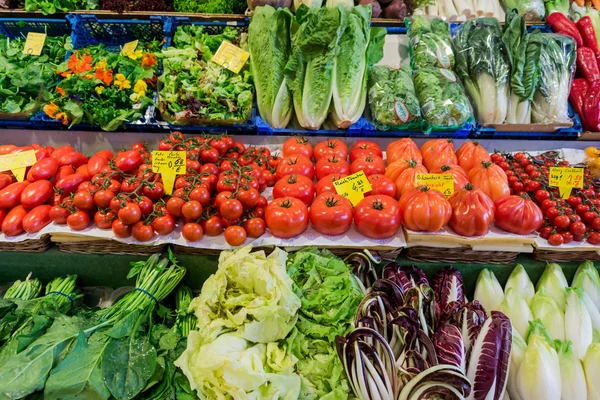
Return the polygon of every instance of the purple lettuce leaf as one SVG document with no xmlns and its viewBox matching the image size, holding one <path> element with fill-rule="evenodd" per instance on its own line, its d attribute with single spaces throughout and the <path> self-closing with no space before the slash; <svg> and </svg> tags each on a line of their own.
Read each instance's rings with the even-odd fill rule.
<svg viewBox="0 0 600 400">
<path fill-rule="evenodd" d="M 465 348 L 460 330 L 455 325 L 444 325 L 437 330 L 434 336 L 433 341 L 437 354 L 440 363 L 454 365 L 460 368 L 463 372 L 465 371 L 466 359 Z"/>
</svg>

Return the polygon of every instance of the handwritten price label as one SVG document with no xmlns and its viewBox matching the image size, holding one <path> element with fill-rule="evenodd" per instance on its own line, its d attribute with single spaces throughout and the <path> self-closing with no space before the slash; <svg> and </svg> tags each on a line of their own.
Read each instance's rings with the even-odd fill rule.
<svg viewBox="0 0 600 400">
<path fill-rule="evenodd" d="M 155 173 L 160 173 L 162 177 L 165 192 L 170 196 L 173 192 L 173 186 L 177 175 L 185 174 L 186 170 L 186 151 L 152 151 L 152 171 Z"/>
<path fill-rule="evenodd" d="M 32 55 L 37 56 L 41 55 L 43 48 L 47 35 L 43 33 L 30 32 L 27 36 L 25 44 L 23 51 L 23 54 L 28 55 Z"/>
<path fill-rule="evenodd" d="M 340 195 L 348 199 L 355 207 L 364 197 L 364 193 L 370 192 L 372 189 L 368 179 L 362 170 L 358 172 L 333 182 L 336 192 Z"/>
<path fill-rule="evenodd" d="M 129 42 L 124 44 L 121 51 L 121 55 L 126 55 L 135 51 L 139 42 L 138 40 L 134 40 L 136 41 Z"/>
<path fill-rule="evenodd" d="M 415 178 L 415 182 L 416 186 L 426 186 L 430 189 L 436 190 L 442 193 L 447 199 L 451 197 L 454 193 L 454 180 L 452 174 L 416 174 Z"/>
<path fill-rule="evenodd" d="M 25 171 L 28 166 L 34 165 L 37 161 L 36 156 L 34 150 L 28 150 L 30 151 L 19 152 L 21 153 L 9 154 L 0 156 L 0 171 L 11 171 L 16 177 L 17 181 L 22 182 L 25 176 Z"/>
<path fill-rule="evenodd" d="M 551 167 L 549 174 L 549 185 L 553 187 L 558 187 L 561 198 L 566 199 L 570 196 L 573 188 L 582 188 L 584 179 L 584 168 L 579 168 Z"/>
<path fill-rule="evenodd" d="M 223 41 L 221 45 L 213 57 L 212 61 L 235 73 L 239 73 L 247 61 L 250 55 L 250 53 L 227 41 Z"/>
</svg>

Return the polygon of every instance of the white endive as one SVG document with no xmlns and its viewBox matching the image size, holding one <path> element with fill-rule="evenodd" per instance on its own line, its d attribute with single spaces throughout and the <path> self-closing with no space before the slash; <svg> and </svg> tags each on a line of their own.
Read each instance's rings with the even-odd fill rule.
<svg viewBox="0 0 600 400">
<path fill-rule="evenodd" d="M 572 287 L 583 289 L 589 296 L 598 309 L 600 309 L 600 276 L 592 261 L 586 261 L 580 265 L 576 272 L 573 280 Z"/>
<path fill-rule="evenodd" d="M 534 318 L 539 319 L 546 328 L 553 339 L 564 341 L 565 339 L 565 324 L 564 313 L 560 309 L 556 301 L 551 297 L 545 293 L 540 291 L 535 294 L 531 304 L 531 310 Z"/>
<path fill-rule="evenodd" d="M 524 298 L 528 305 L 530 305 L 534 295 L 535 295 L 535 291 L 534 286 L 524 268 L 521 264 L 518 264 L 513 270 L 510 275 L 505 286 L 505 293 L 507 293 L 509 289 L 513 288 L 517 290 L 522 297 Z"/>
<path fill-rule="evenodd" d="M 556 340 L 555 345 L 557 350 L 560 364 L 561 382 L 561 395 L 562 400 L 587 399 L 587 395 L 586 380 L 581 361 L 574 353 L 571 342 L 569 341 L 561 342 Z"/>
<path fill-rule="evenodd" d="M 493 273 L 487 269 L 483 269 L 479 275 L 476 284 L 474 296 L 474 299 L 479 301 L 484 308 L 488 313 L 493 310 L 499 311 L 504 297 L 504 293 L 502 287 Z"/>
<path fill-rule="evenodd" d="M 527 342 L 527 347 L 517 377 L 518 392 L 523 400 L 561 400 L 561 388 L 560 369 L 558 356 L 550 341 L 547 333 L 539 321 L 533 321 Z"/>
<path fill-rule="evenodd" d="M 566 301 L 566 295 L 565 290 L 568 286 L 568 283 L 560 265 L 553 263 L 549 263 L 546 267 L 536 286 L 536 291 L 542 291 L 554 299 L 560 308 L 564 313 Z"/>
<path fill-rule="evenodd" d="M 600 331 L 600 311 L 593 302 L 588 293 L 584 291 L 583 294 L 583 298 L 585 305 L 586 305 L 591 318 L 592 324 L 594 330 Z"/>
<path fill-rule="evenodd" d="M 529 329 L 529 321 L 534 319 L 527 302 L 515 288 L 509 288 L 505 293 L 504 299 L 501 305 L 501 311 L 509 317 L 513 327 L 522 337 L 526 336 Z"/>
<path fill-rule="evenodd" d="M 573 343 L 573 350 L 579 359 L 584 359 L 588 346 L 592 343 L 593 333 L 591 318 L 583 299 L 583 290 L 579 289 L 567 288 L 567 298 L 565 316 L 565 338 Z"/>
<path fill-rule="evenodd" d="M 595 343 L 588 347 L 583 363 L 587 384 L 588 400 L 600 400 L 600 343 Z"/>
<path fill-rule="evenodd" d="M 513 324 L 513 333 L 511 353 L 510 359 L 509 376 L 508 378 L 506 394 L 510 395 L 510 399 L 515 400 L 523 400 L 518 391 L 518 377 L 519 369 L 523 360 L 524 355 L 527 348 L 527 345 L 524 340 L 515 329 Z"/>
</svg>

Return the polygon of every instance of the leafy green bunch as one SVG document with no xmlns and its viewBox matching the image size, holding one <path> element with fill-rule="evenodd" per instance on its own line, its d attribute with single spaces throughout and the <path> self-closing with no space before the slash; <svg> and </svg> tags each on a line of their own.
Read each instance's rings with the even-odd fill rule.
<svg viewBox="0 0 600 400">
<path fill-rule="evenodd" d="M 74 10 L 93 10 L 98 8 L 98 0 L 25 0 L 25 7 L 26 11 L 41 11 L 44 15 L 53 14 L 60 12 L 68 12 Z"/>
<path fill-rule="evenodd" d="M 56 69 L 63 78 L 58 84 L 52 102 L 44 107 L 44 111 L 49 117 L 61 120 L 64 125 L 71 125 L 83 122 L 98 126 L 107 131 L 114 131 L 125 123 L 139 119 L 148 105 L 152 102 L 151 97 L 156 83 L 157 63 L 155 52 L 160 47 L 157 41 L 138 45 L 137 50 L 123 54 L 110 52 L 101 44 L 76 51 Z"/>
</svg>

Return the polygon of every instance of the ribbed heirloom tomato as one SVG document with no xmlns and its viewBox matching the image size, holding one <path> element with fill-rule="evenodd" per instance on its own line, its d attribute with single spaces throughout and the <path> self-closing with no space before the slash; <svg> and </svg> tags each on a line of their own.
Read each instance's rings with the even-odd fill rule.
<svg viewBox="0 0 600 400">
<path fill-rule="evenodd" d="M 275 185 L 273 189 L 273 197 L 274 199 L 286 197 L 293 197 L 299 199 L 309 207 L 313 201 L 315 194 L 315 186 L 312 180 L 302 175 L 292 174 L 293 175 L 288 175 L 279 180 Z"/>
<path fill-rule="evenodd" d="M 405 193 L 401 198 L 399 203 L 403 213 L 403 223 L 406 228 L 415 231 L 437 232 L 448 223 L 452 215 L 452 207 L 441 192 L 435 190 L 431 190 L 425 186 L 420 186 L 412 189 Z"/>
<path fill-rule="evenodd" d="M 375 195 L 366 197 L 355 207 L 353 216 L 356 227 L 358 231 L 369 238 L 380 239 L 391 237 L 398 231 L 402 222 L 402 211 L 397 201 L 393 197 L 382 195 Z"/>
<path fill-rule="evenodd" d="M 424 143 L 420 150 L 423 158 L 423 164 L 429 171 L 443 165 L 459 164 L 454 150 L 454 145 L 451 139 L 434 139 Z"/>
<path fill-rule="evenodd" d="M 449 200 L 453 210 L 449 225 L 457 234 L 468 237 L 484 235 L 488 230 L 491 223 L 493 222 L 495 214 L 495 206 L 491 199 L 479 189 L 475 188 L 472 184 L 467 184 L 464 188 L 456 192 Z"/>
<path fill-rule="evenodd" d="M 352 224 L 353 214 L 352 205 L 349 200 L 339 195 L 332 193 L 324 193 L 316 197 L 309 211 L 311 224 L 318 232 L 329 235 L 339 235 L 349 230 Z"/>
<path fill-rule="evenodd" d="M 532 233 L 540 229 L 543 223 L 543 214 L 540 208 L 526 196 L 511 195 L 498 200 L 495 203 L 496 210 L 495 215 L 496 221 L 496 225 L 502 229 L 509 232 L 524 235 Z"/>
<path fill-rule="evenodd" d="M 301 200 L 291 197 L 284 197 L 272 201 L 267 207 L 265 211 L 265 221 L 268 228 L 274 236 L 281 238 L 290 238 L 298 235 L 304 232 L 308 226 L 309 218 L 308 208 Z"/>
<path fill-rule="evenodd" d="M 409 161 L 412 160 L 419 164 L 423 163 L 423 159 L 420 151 L 416 144 L 412 139 L 408 138 L 404 138 L 393 142 L 388 145 L 386 149 L 386 155 L 388 163 L 389 164 L 399 160 Z"/>
<path fill-rule="evenodd" d="M 468 174 L 469 181 L 477 188 L 481 189 L 493 202 L 510 195 L 510 191 L 506 174 L 499 166 L 491 162 L 483 162 L 470 170 Z"/>
<path fill-rule="evenodd" d="M 397 196 L 401 196 L 409 190 L 415 187 L 416 177 L 417 174 L 421 174 L 429 172 L 423 165 L 417 164 L 411 161 L 407 169 L 402 172 L 396 180 L 395 183 L 397 190 Z"/>
<path fill-rule="evenodd" d="M 483 162 L 490 161 L 490 156 L 488 152 L 479 142 L 475 141 L 466 141 L 456 152 L 456 156 L 458 160 L 458 164 L 464 171 L 468 173 L 471 169 L 479 165 Z"/>
<path fill-rule="evenodd" d="M 449 174 L 453 176 L 454 184 L 454 191 L 457 191 L 463 188 L 469 181 L 466 172 L 458 165 L 442 165 L 429 172 L 435 174 Z"/>
</svg>

